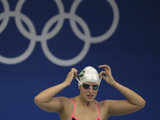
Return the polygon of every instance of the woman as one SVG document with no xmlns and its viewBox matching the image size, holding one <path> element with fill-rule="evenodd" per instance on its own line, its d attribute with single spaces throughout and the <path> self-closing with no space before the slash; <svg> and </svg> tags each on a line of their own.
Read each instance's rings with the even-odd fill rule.
<svg viewBox="0 0 160 120">
<path fill-rule="evenodd" d="M 72 68 L 70 72 L 68 74 L 64 82 L 55 86 L 49 88 L 41 92 L 34 98 L 35 104 L 41 108 L 42 109 L 48 112 L 55 112 L 59 113 L 61 120 L 106 120 L 111 116 L 123 115 L 135 112 L 141 109 L 145 106 L 145 100 L 140 96 L 136 93 L 130 89 L 120 84 L 116 81 L 114 79 L 111 72 L 111 68 L 107 65 L 102 65 L 98 66 L 104 70 L 99 73 L 93 67 L 89 66 L 83 69 L 78 76 L 78 71 L 74 68 Z M 117 89 L 126 99 L 127 100 L 104 100 L 99 102 L 95 100 L 101 80 L 101 78 L 105 80 L 108 84 Z M 66 87 L 69 86 L 74 78 L 76 78 L 79 82 L 79 87 L 80 93 L 79 95 L 72 98 L 62 97 L 54 97 L 54 96 Z"/>
</svg>

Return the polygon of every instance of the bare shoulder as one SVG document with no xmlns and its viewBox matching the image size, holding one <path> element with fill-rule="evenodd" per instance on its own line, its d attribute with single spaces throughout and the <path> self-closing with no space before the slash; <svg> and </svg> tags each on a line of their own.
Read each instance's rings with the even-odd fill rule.
<svg viewBox="0 0 160 120">
<path fill-rule="evenodd" d="M 64 103 L 64 105 L 68 105 L 72 103 L 71 102 L 73 98 L 63 97 L 62 97 L 60 101 Z"/>
<path fill-rule="evenodd" d="M 107 113 L 108 111 L 108 107 L 109 109 L 108 105 L 107 101 L 108 103 L 108 100 L 104 100 L 102 101 L 97 101 L 99 105 L 101 111 L 104 111 L 102 112 Z"/>
<path fill-rule="evenodd" d="M 58 100 L 59 102 L 64 103 L 68 101 L 70 99 L 67 97 L 61 96 L 59 97 L 55 97 L 54 100 Z"/>
<path fill-rule="evenodd" d="M 70 118 L 68 117 L 71 116 L 73 104 L 72 106 L 72 100 L 75 98 L 70 98 L 64 97 L 66 98 L 62 98 L 63 105 L 63 109 L 60 113 L 61 120 L 62 119 Z"/>
<path fill-rule="evenodd" d="M 73 98 L 71 98 L 62 96 L 60 97 L 56 97 L 55 100 L 56 98 L 59 102 L 60 103 L 64 106 L 62 107 L 67 107 L 73 103 L 71 102 Z"/>
<path fill-rule="evenodd" d="M 99 105 L 102 107 L 106 107 L 104 108 L 108 107 L 108 104 L 110 100 L 103 100 L 99 102 Z"/>
<path fill-rule="evenodd" d="M 98 102 L 99 104 L 100 110 L 101 112 L 100 113 L 102 118 L 104 119 L 108 119 L 109 117 L 109 106 L 107 102 L 109 101 L 107 100 L 103 100 Z"/>
</svg>

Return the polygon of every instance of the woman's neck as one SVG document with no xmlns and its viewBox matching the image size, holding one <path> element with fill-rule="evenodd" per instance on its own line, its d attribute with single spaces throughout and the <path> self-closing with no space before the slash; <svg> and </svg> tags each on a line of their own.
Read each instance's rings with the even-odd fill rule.
<svg viewBox="0 0 160 120">
<path fill-rule="evenodd" d="M 80 95 L 76 97 L 78 98 L 77 99 L 79 103 L 80 104 L 85 107 L 89 107 L 93 105 L 92 104 L 95 102 L 93 101 L 87 101 L 82 97 Z"/>
</svg>

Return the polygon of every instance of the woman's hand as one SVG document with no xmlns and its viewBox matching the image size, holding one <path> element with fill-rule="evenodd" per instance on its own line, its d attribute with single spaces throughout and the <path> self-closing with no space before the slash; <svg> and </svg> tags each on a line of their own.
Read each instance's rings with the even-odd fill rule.
<svg viewBox="0 0 160 120">
<path fill-rule="evenodd" d="M 70 85 L 73 79 L 77 76 L 78 70 L 76 68 L 72 68 L 69 73 L 68 73 L 66 78 L 64 82 L 68 85 Z"/>
<path fill-rule="evenodd" d="M 116 82 L 113 77 L 112 74 L 111 69 L 109 65 L 100 65 L 97 67 L 104 69 L 104 70 L 99 73 L 100 78 L 103 78 L 108 84 L 112 85 L 116 83 Z"/>
</svg>

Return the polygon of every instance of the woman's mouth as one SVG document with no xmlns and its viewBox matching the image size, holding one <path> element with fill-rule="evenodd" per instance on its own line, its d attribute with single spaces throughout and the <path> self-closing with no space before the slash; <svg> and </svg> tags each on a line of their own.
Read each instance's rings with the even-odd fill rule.
<svg viewBox="0 0 160 120">
<path fill-rule="evenodd" d="M 88 98 L 91 99 L 93 98 L 93 95 L 87 95 Z"/>
</svg>

